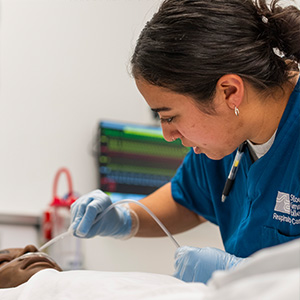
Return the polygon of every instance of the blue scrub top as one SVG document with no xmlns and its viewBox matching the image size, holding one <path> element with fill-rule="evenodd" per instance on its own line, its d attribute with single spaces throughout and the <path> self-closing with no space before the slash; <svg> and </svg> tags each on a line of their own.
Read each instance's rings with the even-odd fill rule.
<svg viewBox="0 0 300 300">
<path fill-rule="evenodd" d="M 172 195 L 175 201 L 202 216 L 209 221 L 219 226 L 225 250 L 230 253 L 240 257 L 247 257 L 258 250 L 286 242 L 296 238 L 300 238 L 300 79 L 289 100 L 279 125 L 274 142 L 269 151 L 253 164 L 249 153 L 248 148 L 241 160 L 234 184 L 225 202 L 221 202 L 222 191 L 235 156 L 235 152 L 219 160 L 212 160 L 203 154 L 197 155 L 191 150 L 187 155 L 171 182 L 172 190 Z"/>
</svg>

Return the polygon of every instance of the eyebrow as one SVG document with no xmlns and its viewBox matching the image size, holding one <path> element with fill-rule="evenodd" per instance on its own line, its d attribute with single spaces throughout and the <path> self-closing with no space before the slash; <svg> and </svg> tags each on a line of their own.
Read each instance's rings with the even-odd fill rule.
<svg viewBox="0 0 300 300">
<path fill-rule="evenodd" d="M 171 109 L 172 108 L 165 107 L 161 107 L 159 108 L 151 108 L 151 110 L 157 113 L 163 111 L 170 111 Z"/>
</svg>

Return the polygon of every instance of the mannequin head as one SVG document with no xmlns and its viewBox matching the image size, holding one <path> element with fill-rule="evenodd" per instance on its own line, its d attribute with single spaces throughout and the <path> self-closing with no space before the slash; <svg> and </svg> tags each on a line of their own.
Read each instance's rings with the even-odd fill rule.
<svg viewBox="0 0 300 300">
<path fill-rule="evenodd" d="M 39 271 L 46 269 L 55 269 L 59 271 L 62 271 L 60 267 L 46 254 L 38 251 L 36 247 L 32 245 L 29 245 L 24 248 L 12 248 L 0 250 L 0 288 L 8 288 L 15 287 L 29 280 L 29 278 Z"/>
</svg>

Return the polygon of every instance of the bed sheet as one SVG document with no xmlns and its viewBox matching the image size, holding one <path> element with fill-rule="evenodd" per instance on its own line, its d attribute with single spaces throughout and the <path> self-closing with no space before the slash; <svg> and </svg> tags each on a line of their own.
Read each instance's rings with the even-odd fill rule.
<svg viewBox="0 0 300 300">
<path fill-rule="evenodd" d="M 70 271 L 60 272 L 51 269 L 47 269 L 36 274 L 26 283 L 16 288 L 0 290 L 0 298 L 7 300 L 46 300 L 50 299 L 63 300 L 69 299 L 76 300 L 87 300 L 104 299 L 108 300 L 123 299 L 128 299 L 133 300 L 137 299 L 174 300 L 181 299 L 199 300 L 207 288 L 205 285 L 197 283 L 189 284 L 181 281 L 171 276 L 165 275 L 147 273 L 129 272 L 120 272 L 80 271 Z"/>
<path fill-rule="evenodd" d="M 207 285 L 199 283 L 186 283 L 168 275 L 132 272 L 69 271 L 61 272 L 51 269 L 43 270 L 36 274 L 27 282 L 17 288 L 5 289 L 0 289 L 0 300 L 46 300 L 50 299 L 63 300 L 86 300 L 103 299 L 112 300 L 116 299 L 145 300 L 195 300 L 242 300 L 270 299 L 274 300 L 291 299 L 300 299 L 300 238 L 292 242 L 259 251 L 243 264 L 238 266 L 235 270 L 215 272 Z"/>
</svg>

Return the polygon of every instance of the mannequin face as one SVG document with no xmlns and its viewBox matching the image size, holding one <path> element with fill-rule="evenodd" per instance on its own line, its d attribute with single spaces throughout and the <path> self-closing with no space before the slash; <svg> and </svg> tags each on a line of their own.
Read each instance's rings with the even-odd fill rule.
<svg viewBox="0 0 300 300">
<path fill-rule="evenodd" d="M 59 271 L 63 271 L 61 269 L 50 257 L 43 253 L 38 251 L 36 247 L 31 245 L 29 245 L 24 248 L 12 248 L 8 249 L 0 250 L 0 288 L 8 288 L 15 287 L 29 280 L 29 278 L 39 271 L 46 269 L 55 269 Z"/>
</svg>

